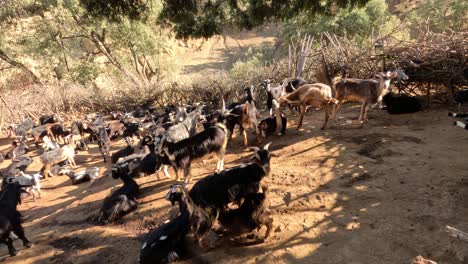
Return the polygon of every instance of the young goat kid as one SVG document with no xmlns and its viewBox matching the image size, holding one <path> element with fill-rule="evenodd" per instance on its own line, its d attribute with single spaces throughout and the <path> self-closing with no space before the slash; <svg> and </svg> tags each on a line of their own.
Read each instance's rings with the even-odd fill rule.
<svg viewBox="0 0 468 264">
<path fill-rule="evenodd" d="M 50 169 L 53 165 L 67 160 L 72 168 L 77 167 L 74 159 L 75 155 L 75 143 L 72 139 L 69 144 L 57 149 L 52 150 L 48 152 L 43 153 L 39 158 L 43 166 L 41 172 L 44 178 L 47 178 L 48 175 L 53 176 Z"/>
<path fill-rule="evenodd" d="M 414 97 L 412 97 L 405 95 L 401 95 L 397 96 L 391 93 L 387 93 L 383 98 L 383 102 L 386 106 L 386 111 L 390 114 L 398 114 L 411 113 L 421 111 L 422 107 L 421 103 Z"/>
</svg>

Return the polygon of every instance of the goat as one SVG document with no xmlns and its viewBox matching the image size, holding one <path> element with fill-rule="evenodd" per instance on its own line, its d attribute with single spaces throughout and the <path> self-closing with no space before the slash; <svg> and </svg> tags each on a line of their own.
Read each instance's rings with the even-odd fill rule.
<svg viewBox="0 0 468 264">
<path fill-rule="evenodd" d="M 35 124 L 35 123 L 32 119 L 28 118 L 19 124 L 15 127 L 15 135 L 22 138 L 21 139 L 22 141 L 26 140 L 27 133 L 34 128 Z"/>
<path fill-rule="evenodd" d="M 110 154 L 110 140 L 109 135 L 106 130 L 106 129 L 102 127 L 100 128 L 99 129 L 98 135 L 98 139 L 97 143 L 101 154 L 105 163 L 107 162 L 107 158 Z"/>
<path fill-rule="evenodd" d="M 10 150 L 6 153 L 5 157 L 8 159 L 15 159 L 15 158 L 23 155 L 30 151 L 29 147 L 23 142 L 21 141 L 22 142 L 13 141 L 11 145 Z"/>
<path fill-rule="evenodd" d="M 39 144 L 43 137 L 47 135 L 46 125 L 43 125 L 36 127 L 32 129 L 31 133 L 34 139 L 34 143 L 37 149 L 38 148 L 40 147 Z"/>
<path fill-rule="evenodd" d="M 294 78 L 292 79 L 285 79 L 281 85 L 275 87 L 271 87 L 271 80 L 267 79 L 261 82 L 260 85 L 266 90 L 267 94 L 267 109 L 269 110 L 270 116 L 273 116 L 273 100 L 279 100 L 280 97 L 290 93 L 294 91 L 301 86 L 306 84 L 310 84 L 312 83 L 299 78 Z"/>
<path fill-rule="evenodd" d="M 338 82 L 333 81 L 333 85 L 335 92 L 335 98 L 337 102 L 333 110 L 332 118 L 336 121 L 336 115 L 339 108 L 344 101 L 352 101 L 361 102 L 361 111 L 358 120 L 362 122 L 368 122 L 367 114 L 369 106 L 381 102 L 383 97 L 388 91 L 392 79 L 398 76 L 398 72 L 378 73 L 379 80 L 351 79 L 353 78 L 344 79 Z"/>
<path fill-rule="evenodd" d="M 218 159 L 216 171 L 222 171 L 224 164 L 224 159 L 227 143 L 227 128 L 222 124 L 218 124 L 203 131 L 189 138 L 173 143 L 166 140 L 165 136 L 162 137 L 159 149 L 158 154 L 162 156 L 163 160 L 171 164 L 175 171 L 177 180 L 179 180 L 178 170 L 183 168 L 185 181 L 190 183 L 191 179 L 191 162 L 195 160 L 203 157 L 211 153 L 215 153 Z M 155 169 L 159 169 L 161 162 L 158 167 Z"/>
<path fill-rule="evenodd" d="M 109 137 L 112 139 L 114 139 L 119 136 L 122 136 L 125 129 L 125 127 L 124 123 L 119 120 L 114 120 L 110 122 L 109 122 L 107 126 L 107 127 L 109 130 Z"/>
<path fill-rule="evenodd" d="M 239 202 L 250 193 L 257 193 L 260 187 L 260 183 L 264 177 L 270 175 L 270 159 L 274 154 L 270 153 L 268 149 L 271 143 L 267 143 L 262 149 L 255 147 L 249 147 L 255 151 L 252 159 L 252 163 L 244 164 L 205 177 L 197 182 L 192 188 L 190 192 L 190 196 L 195 205 L 201 208 L 203 215 L 198 221 L 195 234 L 200 244 L 206 233 L 211 229 L 219 214 L 230 202 Z"/>
<path fill-rule="evenodd" d="M 0 208 L 2 208 L 0 211 L 0 241 L 8 246 L 8 250 L 11 257 L 17 255 L 17 251 L 14 247 L 12 238 L 13 234 L 20 238 L 22 241 L 24 246 L 30 248 L 32 244 L 26 237 L 23 228 L 21 224 L 21 215 L 17 209 L 17 205 L 21 203 L 21 198 L 20 196 L 22 192 L 26 192 L 21 188 L 23 187 L 17 182 L 12 182 L 14 183 L 4 185 L 0 193 Z"/>
<path fill-rule="evenodd" d="M 136 122 L 130 122 L 129 120 L 125 119 L 122 121 L 124 125 L 124 129 L 122 133 L 123 137 L 133 137 L 134 135 L 138 137 L 138 139 L 141 139 L 141 131 L 139 130 L 140 128 L 140 124 Z"/>
<path fill-rule="evenodd" d="M 311 106 L 319 108 L 319 107 L 323 107 L 325 114 L 325 118 L 324 123 L 321 128 L 322 130 L 325 129 L 329 118 L 329 104 L 335 104 L 336 100 L 332 98 L 331 87 L 327 85 L 320 83 L 316 83 L 312 84 L 307 84 L 300 87 L 293 92 L 289 94 L 283 96 L 278 99 L 280 106 L 285 104 L 289 104 L 298 105 L 300 108 L 300 117 L 297 129 L 299 129 L 302 125 L 304 115 L 308 107 Z"/>
<path fill-rule="evenodd" d="M 239 208 L 222 212 L 219 215 L 218 219 L 222 227 L 226 229 L 231 233 L 236 234 L 242 234 L 251 232 L 255 229 L 260 229 L 264 224 L 267 228 L 266 234 L 263 240 L 264 242 L 271 234 L 273 226 L 273 219 L 268 208 L 267 195 L 268 188 L 266 186 L 262 186 L 263 193 L 250 193 L 245 196 L 242 204 Z"/>
<path fill-rule="evenodd" d="M 51 114 L 53 115 L 42 115 L 39 117 L 39 121 L 40 125 L 43 125 L 51 123 L 55 123 L 59 122 L 58 116 L 55 114 Z"/>
<path fill-rule="evenodd" d="M 390 114 L 400 114 L 417 112 L 421 110 L 422 109 L 422 105 L 421 104 L 415 97 L 411 97 L 406 95 L 402 95 L 396 96 L 393 94 L 389 92 L 383 98 L 383 102 L 386 106 L 386 111 Z"/>
<path fill-rule="evenodd" d="M 272 135 L 276 132 L 277 128 L 277 121 L 275 116 L 273 116 L 263 120 L 259 123 L 258 127 L 261 133 L 262 137 L 266 137 Z M 287 119 L 281 113 L 281 125 L 282 123 L 281 130 L 279 134 L 280 135 L 284 135 L 287 127 Z"/>
<path fill-rule="evenodd" d="M 33 163 L 33 159 L 29 156 L 23 155 L 24 156 L 15 157 L 17 158 L 13 159 L 11 164 L 4 170 L 4 174 L 8 176 L 14 176 L 21 172 L 25 171 L 29 165 Z"/>
<path fill-rule="evenodd" d="M 49 169 L 55 164 L 65 161 L 66 159 L 69 163 L 72 168 L 77 167 L 74 159 L 75 155 L 75 150 L 74 139 L 69 144 L 57 149 L 52 150 L 48 152 L 43 153 L 39 158 L 43 166 L 41 170 L 43 177 L 47 178 L 48 175 L 53 176 Z"/>
<path fill-rule="evenodd" d="M 173 206 L 177 202 L 179 205 L 180 215 L 174 219 L 163 224 L 149 233 L 146 238 L 141 249 L 139 261 L 140 264 L 147 264 L 172 262 L 173 261 L 178 260 L 182 252 L 181 251 L 184 246 L 184 240 L 189 231 L 190 231 L 192 219 L 195 209 L 186 189 L 181 185 L 173 185 L 165 198 L 170 201 Z"/>
<path fill-rule="evenodd" d="M 14 182 L 18 182 L 20 185 L 25 186 L 29 186 L 25 188 L 27 193 L 31 193 L 32 191 L 33 196 L 33 200 L 36 201 L 36 194 L 40 200 L 41 196 L 40 188 L 41 190 L 40 180 L 41 176 L 38 172 L 32 175 L 22 173 L 24 172 L 19 172 L 19 175 L 15 176 L 11 176 L 4 178 L 4 183 L 5 181 L 8 185 Z"/>
<path fill-rule="evenodd" d="M 97 167 L 90 167 L 80 171 L 76 172 L 75 172 L 69 169 L 64 169 L 59 172 L 59 174 L 68 176 L 72 182 L 72 185 L 75 185 L 93 180 L 95 180 L 99 175 L 99 168 Z"/>
<path fill-rule="evenodd" d="M 456 126 L 458 126 L 464 129 L 468 130 L 468 126 L 467 123 L 465 123 L 461 121 L 455 121 L 452 123 Z"/>
<path fill-rule="evenodd" d="M 464 90 L 459 91 L 455 94 L 454 99 L 458 106 L 458 112 L 462 111 L 461 110 L 462 104 L 468 102 L 468 89 L 464 89 Z"/>
<path fill-rule="evenodd" d="M 46 124 L 46 127 L 47 135 L 50 136 L 51 140 L 53 141 L 57 141 L 60 139 L 61 142 L 64 142 L 64 138 L 70 134 L 70 132 L 65 129 L 60 123 L 48 123 L 50 124 Z"/>
<path fill-rule="evenodd" d="M 179 141 L 187 138 L 194 135 L 196 132 L 196 125 L 201 114 L 201 109 L 199 108 L 187 115 L 187 118 L 181 122 L 174 125 L 168 128 L 165 134 L 165 138 L 167 142 L 175 143 Z"/>
<path fill-rule="evenodd" d="M 116 190 L 112 192 L 109 196 L 104 199 L 103 204 L 100 210 L 98 219 L 97 221 L 102 224 L 107 224 L 112 222 L 137 209 L 137 204 L 136 198 L 139 193 L 139 187 L 137 183 L 127 173 L 118 171 L 112 166 L 112 177 L 115 179 L 120 178 L 123 182 L 123 186 Z"/>
<path fill-rule="evenodd" d="M 112 154 L 111 159 L 111 163 L 114 164 L 121 158 L 126 157 L 134 153 L 135 151 L 135 149 L 131 146 L 131 142 L 129 138 L 126 138 L 124 139 L 127 145 L 128 146 L 124 148 L 117 151 Z"/>
<path fill-rule="evenodd" d="M 52 142 L 48 136 L 44 136 L 43 138 L 44 146 L 44 152 L 45 152 L 56 149 L 60 148 L 60 146 L 57 142 L 53 141 Z"/>
<path fill-rule="evenodd" d="M 228 141 L 230 141 L 232 137 L 235 126 L 238 125 L 240 131 L 243 135 L 244 139 L 244 146 L 248 145 L 247 131 L 246 130 L 250 128 L 254 129 L 256 136 L 257 143 L 259 143 L 259 138 L 258 123 L 257 119 L 258 111 L 255 105 L 255 103 L 252 97 L 249 98 L 251 99 L 242 104 L 236 103 L 231 104 L 225 108 L 224 99 L 222 101 L 222 108 L 221 113 L 225 113 L 229 110 L 229 114 L 225 116 L 224 121 L 229 132 L 228 137 Z"/>
</svg>

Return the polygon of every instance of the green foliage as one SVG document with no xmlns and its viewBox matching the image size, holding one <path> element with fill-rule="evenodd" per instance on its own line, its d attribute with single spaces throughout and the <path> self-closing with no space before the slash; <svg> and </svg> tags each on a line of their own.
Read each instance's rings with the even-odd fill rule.
<svg viewBox="0 0 468 264">
<path fill-rule="evenodd" d="M 84 7 L 88 16 L 95 18 L 105 18 L 115 22 L 119 21 L 123 18 L 128 18 L 134 20 L 141 19 L 144 14 L 149 8 L 147 1 L 143 0 L 80 0 L 80 4 Z"/>
<path fill-rule="evenodd" d="M 239 60 L 235 62 L 232 68 L 229 73 L 231 78 L 235 80 L 241 80 L 246 83 L 251 83 L 259 80 L 258 76 L 263 75 L 262 70 L 265 66 L 269 65 L 272 61 L 272 50 L 267 48 L 249 48 L 244 57 L 246 59 Z"/>
<path fill-rule="evenodd" d="M 468 2 L 465 0 L 427 0 L 409 14 L 409 19 L 413 27 L 420 25 L 425 25 L 427 22 L 430 26 L 431 30 L 438 32 L 446 31 L 450 29 L 456 31 L 468 30 Z"/>
<path fill-rule="evenodd" d="M 291 1 L 277 0 L 247 0 L 215 1 L 193 0 L 186 1 L 180 0 L 163 0 L 163 8 L 161 12 L 160 19 L 162 22 L 174 26 L 173 28 L 178 38 L 201 37 L 207 38 L 222 32 L 222 28 L 227 25 L 232 25 L 244 29 L 250 29 L 263 24 L 268 21 L 282 21 L 294 17 L 298 14 L 306 14 L 309 16 L 319 13 L 330 13 L 331 8 L 345 8 L 365 5 L 370 0 L 325 0 L 321 1 L 313 0 L 295 0 Z"/>
<path fill-rule="evenodd" d="M 285 23 L 284 32 L 285 39 L 289 39 L 298 33 L 305 33 L 317 37 L 323 32 L 333 33 L 339 35 L 345 35 L 361 44 L 368 39 L 370 35 L 374 32 L 375 36 L 389 34 L 400 22 L 397 16 L 390 14 L 385 0 L 370 0 L 365 6 L 358 8 L 350 8 L 338 10 L 336 14 L 332 15 L 328 14 L 318 14 L 312 17 L 308 12 L 303 12 Z M 406 32 L 400 32 L 400 38 L 407 38 Z"/>
</svg>

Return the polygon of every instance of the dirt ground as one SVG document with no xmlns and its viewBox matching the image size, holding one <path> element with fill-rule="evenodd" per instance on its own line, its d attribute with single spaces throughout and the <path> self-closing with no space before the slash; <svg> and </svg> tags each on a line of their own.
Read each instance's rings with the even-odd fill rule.
<svg viewBox="0 0 468 264">
<path fill-rule="evenodd" d="M 419 255 L 441 263 L 468 263 L 466 244 L 448 237 L 445 231 L 446 224 L 468 232 L 468 164 L 467 131 L 453 126 L 446 109 L 433 109 L 414 114 L 391 116 L 380 110 L 371 110 L 369 114 L 370 122 L 362 128 L 345 120 L 357 118 L 359 109 L 353 104 L 342 108 L 338 125 L 333 124 L 325 131 L 318 130 L 324 118 L 322 112 L 307 113 L 303 130 L 295 130 L 297 116 L 289 117 L 289 129 L 284 137 L 272 137 L 272 148 L 280 157 L 272 159 L 272 174 L 264 180 L 270 186 L 270 198 L 275 228 L 271 239 L 263 244 L 236 246 L 225 245 L 207 252 L 194 248 L 192 258 L 182 261 L 186 263 L 386 263 L 411 263 L 412 259 Z M 144 234 L 167 219 L 172 206 L 163 198 L 174 179 L 158 180 L 155 175 L 137 179 L 142 191 L 138 210 L 117 223 L 99 227 L 89 220 L 97 214 L 103 199 L 120 181 L 104 176 L 92 182 L 73 187 L 66 176 L 58 176 L 43 183 L 43 198 L 35 202 L 28 196 L 19 208 L 25 217 L 26 236 L 34 243 L 32 248 L 23 248 L 20 240 L 15 241 L 15 247 L 20 250 L 17 257 L 8 257 L 6 246 L 0 246 L 0 263 L 136 263 Z M 228 148 L 226 167 L 231 167 L 247 160 L 250 154 L 241 147 L 242 137 L 236 137 Z M 80 153 L 76 161 L 81 167 L 101 166 L 103 175 L 108 171 L 98 154 L 96 145 L 92 144 L 90 153 Z M 215 169 L 215 159 L 211 158 L 206 164 L 199 162 L 194 165 L 194 176 L 200 179 Z M 40 170 L 37 158 L 28 171 Z M 11 140 L 3 138 L 0 142 L 3 150 Z M 113 144 L 113 151 L 122 148 L 123 142 Z M 9 162 L 3 162 L 0 166 L 5 167 Z"/>
</svg>

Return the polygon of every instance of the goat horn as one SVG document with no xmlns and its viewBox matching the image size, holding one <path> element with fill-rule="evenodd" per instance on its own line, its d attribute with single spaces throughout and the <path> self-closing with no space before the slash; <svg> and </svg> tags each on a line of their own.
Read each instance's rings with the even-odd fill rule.
<svg viewBox="0 0 468 264">
<path fill-rule="evenodd" d="M 268 151 L 269 146 L 273 143 L 271 142 L 267 143 L 263 148 L 263 149 Z"/>
<path fill-rule="evenodd" d="M 222 98 L 222 109 L 221 109 L 223 113 L 225 112 L 226 108 L 225 107 L 225 103 L 223 95 Z"/>
<path fill-rule="evenodd" d="M 159 144 L 158 151 L 159 155 L 162 151 L 162 147 L 165 141 L 166 137 L 166 135 L 163 135 Z"/>
<path fill-rule="evenodd" d="M 249 146 L 251 147 L 247 147 L 246 150 L 252 150 L 258 152 L 256 151 L 261 151 L 259 150 L 261 149 L 255 146 Z"/>
</svg>

